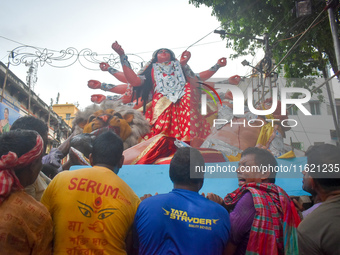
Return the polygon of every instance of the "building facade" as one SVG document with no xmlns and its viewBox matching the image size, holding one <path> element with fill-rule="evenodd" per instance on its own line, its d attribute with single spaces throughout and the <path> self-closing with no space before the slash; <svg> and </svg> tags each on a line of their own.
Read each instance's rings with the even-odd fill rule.
<svg viewBox="0 0 340 255">
<path fill-rule="evenodd" d="M 78 111 L 78 107 L 73 104 L 65 103 L 67 104 L 54 104 L 52 107 L 54 112 L 58 114 L 65 122 L 71 129 L 72 127 L 72 122 L 75 117 L 75 115 Z"/>
<path fill-rule="evenodd" d="M 17 118 L 27 115 L 31 115 L 44 121 L 49 126 L 49 139 L 48 150 L 59 145 L 71 134 L 71 129 L 67 123 L 49 106 L 36 95 L 32 90 L 1 62 L 0 63 L 0 119 L 7 118 L 10 126 Z"/>
</svg>

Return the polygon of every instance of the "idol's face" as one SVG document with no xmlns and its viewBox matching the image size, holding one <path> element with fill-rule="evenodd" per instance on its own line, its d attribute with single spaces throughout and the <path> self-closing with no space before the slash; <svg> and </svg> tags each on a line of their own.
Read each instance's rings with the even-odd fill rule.
<svg viewBox="0 0 340 255">
<path fill-rule="evenodd" d="M 157 56 L 157 62 L 160 63 L 169 62 L 171 59 L 171 55 L 169 51 L 165 49 L 162 49 L 158 51 Z"/>
</svg>

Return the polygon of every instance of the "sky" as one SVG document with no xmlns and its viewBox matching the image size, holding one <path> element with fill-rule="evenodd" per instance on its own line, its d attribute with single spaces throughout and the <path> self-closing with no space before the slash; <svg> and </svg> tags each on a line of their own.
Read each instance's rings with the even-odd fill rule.
<svg viewBox="0 0 340 255">
<path fill-rule="evenodd" d="M 245 59 L 255 64 L 261 59 L 262 50 L 254 57 L 244 57 L 234 60 L 228 58 L 233 51 L 226 48 L 226 44 L 214 30 L 219 28 L 220 24 L 215 17 L 211 15 L 213 9 L 203 6 L 197 8 L 184 0 L 174 0 L 170 1 L 158 0 L 104 0 L 94 1 L 90 0 L 54 1 L 33 0 L 29 1 L 17 0 L 0 0 L 1 5 L 0 14 L 0 61 L 7 65 L 9 52 L 20 46 L 15 52 L 25 53 L 45 52 L 55 58 L 61 56 L 60 51 L 73 47 L 79 51 L 87 48 L 98 54 L 96 60 L 103 61 L 117 57 L 111 46 L 113 42 L 118 41 L 127 54 L 136 54 L 129 57 L 130 61 L 150 61 L 153 52 L 160 48 L 167 48 L 172 49 L 177 57 L 190 46 L 189 50 L 192 55 L 188 65 L 197 73 L 207 70 L 216 63 L 219 58 L 226 57 L 228 62 L 226 67 L 222 68 L 215 74 L 214 78 L 227 78 L 233 75 L 245 76 L 251 72 L 250 67 L 245 67 L 240 63 Z M 98 64 L 89 62 L 83 58 L 79 58 L 87 68 L 85 68 L 78 62 L 68 67 L 58 68 L 50 66 L 46 63 L 38 66 L 37 74 L 38 80 L 33 91 L 49 106 L 52 97 L 54 104 L 60 92 L 59 103 L 79 103 L 79 108 L 83 109 L 92 103 L 90 99 L 92 94 L 113 95 L 99 90 L 93 90 L 87 87 L 88 80 L 96 80 L 117 85 L 121 83 L 107 72 L 100 71 Z M 17 66 L 10 65 L 10 69 L 25 83 L 28 67 L 23 63 Z M 70 62 L 53 60 L 51 64 L 58 66 L 66 66 Z M 122 70 L 119 64 L 116 69 Z M 26 45 L 35 47 L 20 47 Z"/>
</svg>

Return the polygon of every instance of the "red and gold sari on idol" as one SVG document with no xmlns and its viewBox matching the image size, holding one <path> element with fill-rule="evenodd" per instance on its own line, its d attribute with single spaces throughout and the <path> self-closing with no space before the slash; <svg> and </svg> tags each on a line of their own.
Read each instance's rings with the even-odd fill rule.
<svg viewBox="0 0 340 255">
<path fill-rule="evenodd" d="M 157 64 L 154 64 L 154 68 L 152 70 L 152 77 L 155 91 L 152 97 L 152 101 L 147 105 L 147 109 L 145 113 L 145 117 L 151 124 L 151 132 L 143 137 L 146 140 L 159 134 L 162 134 L 167 137 L 171 137 L 189 143 L 194 138 L 206 138 L 210 131 L 210 127 L 207 121 L 201 116 L 199 109 L 200 92 L 196 87 L 185 81 L 184 75 L 181 69 L 177 67 L 169 68 L 168 74 L 162 70 L 157 69 Z M 173 90 L 171 90 L 171 85 L 164 89 L 160 86 L 167 82 L 167 77 L 177 80 L 179 84 L 175 85 Z M 169 62 L 170 66 L 173 62 Z M 179 77 L 176 77 L 176 72 Z"/>
<path fill-rule="evenodd" d="M 189 144 L 195 138 L 205 139 L 210 132 L 210 125 L 200 113 L 200 90 L 195 86 L 186 81 L 185 77 L 178 61 L 172 61 L 166 64 L 154 63 L 151 74 L 154 90 L 152 97 L 152 101 L 148 103 L 146 107 L 145 118 L 151 123 L 151 132 L 143 137 L 144 141 L 124 151 L 125 160 L 123 164 L 169 164 L 173 155 L 177 149 L 175 143 L 176 139 Z M 207 155 L 210 157 L 212 152 L 210 150 Z"/>
</svg>

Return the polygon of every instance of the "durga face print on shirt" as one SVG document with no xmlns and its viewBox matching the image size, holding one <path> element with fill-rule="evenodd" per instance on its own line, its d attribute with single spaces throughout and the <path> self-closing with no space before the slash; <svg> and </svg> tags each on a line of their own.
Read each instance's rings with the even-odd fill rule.
<svg viewBox="0 0 340 255">
<path fill-rule="evenodd" d="M 88 226 L 88 229 L 98 233 L 106 231 L 105 230 L 105 224 L 101 221 L 109 217 L 114 214 L 114 211 L 118 209 L 114 208 L 103 208 L 102 210 L 102 201 L 101 197 L 98 197 L 91 206 L 79 201 L 76 201 L 80 204 L 78 204 L 78 208 L 82 215 L 88 218 L 92 218 L 97 220 L 96 221 Z"/>
</svg>

